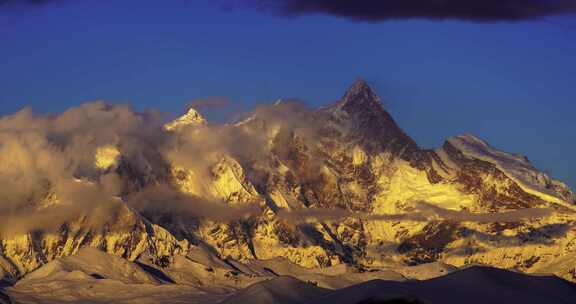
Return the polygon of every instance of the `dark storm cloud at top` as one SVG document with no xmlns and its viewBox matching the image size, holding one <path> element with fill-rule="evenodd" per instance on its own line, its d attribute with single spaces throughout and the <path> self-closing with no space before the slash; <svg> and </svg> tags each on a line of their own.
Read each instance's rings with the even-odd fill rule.
<svg viewBox="0 0 576 304">
<path fill-rule="evenodd" d="M 56 2 L 60 0 L 0 0 L 0 7 L 7 6 L 25 6 L 29 5 L 30 6 L 41 5 L 53 2 Z"/>
<path fill-rule="evenodd" d="M 422 18 L 435 20 L 454 19 L 478 22 L 492 22 L 505 21 L 510 22 L 539 19 L 543 17 L 576 13 L 576 0 L 357 0 L 353 1 L 349 0 L 257 0 L 256 4 L 259 8 L 272 11 L 281 15 L 290 16 L 295 16 L 311 14 L 324 14 L 347 18 L 355 21 L 378 22 L 396 19 Z"/>
<path fill-rule="evenodd" d="M 255 6 L 261 9 L 271 11 L 280 15 L 289 16 L 295 16 L 311 14 L 324 14 L 342 17 L 356 21 L 378 22 L 396 19 L 422 18 L 435 20 L 454 19 L 478 22 L 491 22 L 506 21 L 510 22 L 539 19 L 543 17 L 570 14 L 576 14 L 576 0 L 352 0 L 220 0 L 227 6 L 232 3 L 236 4 L 241 3 Z M 0 7 L 31 7 L 63 1 L 64 0 L 0 0 Z"/>
</svg>

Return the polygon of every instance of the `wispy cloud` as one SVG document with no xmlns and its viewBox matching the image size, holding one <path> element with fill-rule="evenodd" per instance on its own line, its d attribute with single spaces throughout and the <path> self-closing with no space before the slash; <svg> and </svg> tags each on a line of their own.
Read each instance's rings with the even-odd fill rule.
<svg viewBox="0 0 576 304">
<path fill-rule="evenodd" d="M 356 218 L 371 221 L 411 221 L 422 222 L 439 221 L 462 222 L 492 223 L 495 222 L 518 222 L 533 219 L 547 217 L 552 213 L 552 209 L 542 208 L 530 208 L 524 209 L 490 213 L 477 213 L 461 210 L 452 210 L 446 209 L 424 202 L 420 202 L 415 205 L 414 210 L 405 213 L 393 214 L 373 214 L 349 211 L 342 209 L 323 209 L 319 208 L 295 210 L 290 211 L 286 210 L 280 210 L 277 215 L 283 219 L 293 222 L 307 222 L 340 221 L 349 218 Z"/>
</svg>

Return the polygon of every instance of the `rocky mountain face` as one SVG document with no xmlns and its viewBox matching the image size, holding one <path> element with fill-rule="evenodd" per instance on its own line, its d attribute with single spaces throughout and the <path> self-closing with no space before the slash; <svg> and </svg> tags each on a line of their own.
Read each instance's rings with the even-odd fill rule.
<svg viewBox="0 0 576 304">
<path fill-rule="evenodd" d="M 168 257 L 179 254 L 186 254 L 189 243 L 185 240 L 177 240 L 166 230 L 150 223 L 132 210 L 125 206 L 119 206 L 119 216 L 112 221 L 105 223 L 102 228 L 90 228 L 87 218 L 82 218 L 76 221 L 63 224 L 57 232 L 46 233 L 40 232 L 32 232 L 0 240 L 0 244 L 2 251 L 0 258 L 0 266 L 7 278 L 17 278 L 57 258 L 75 253 L 82 247 L 94 247 L 106 252 L 111 253 L 132 260 L 144 255 L 154 257 L 155 263 L 160 263 Z"/>
<path fill-rule="evenodd" d="M 248 263 L 253 260 L 266 260 L 282 257 L 304 267 L 326 267 L 345 264 L 363 269 L 396 265 L 413 265 L 439 261 L 458 266 L 479 263 L 529 272 L 551 272 L 576 282 L 576 268 L 570 260 L 576 253 L 576 196 L 566 185 L 539 171 L 523 156 L 499 151 L 475 136 L 468 134 L 450 138 L 439 148 L 432 150 L 421 149 L 395 122 L 372 89 L 363 81 L 357 81 L 337 104 L 315 110 L 307 110 L 286 102 L 277 102 L 235 124 L 212 126 L 193 109 L 181 118 L 165 125 L 162 135 L 172 141 L 145 158 L 149 160 L 143 165 L 119 151 L 103 153 L 97 161 L 104 171 L 116 173 L 123 180 L 124 189 L 117 199 L 117 215 L 97 228 L 86 226 L 84 218 L 62 224 L 57 232 L 34 231 L 20 235 L 0 236 L 0 267 L 6 278 L 17 278 L 52 260 L 75 253 L 82 247 L 94 247 L 133 261 L 144 261 L 158 265 L 170 263 L 177 257 L 201 250 L 218 259 Z M 147 194 L 169 194 L 152 201 Z M 188 141 L 196 144 L 193 149 L 185 145 Z M 177 200 L 178 208 L 167 207 Z"/>
</svg>

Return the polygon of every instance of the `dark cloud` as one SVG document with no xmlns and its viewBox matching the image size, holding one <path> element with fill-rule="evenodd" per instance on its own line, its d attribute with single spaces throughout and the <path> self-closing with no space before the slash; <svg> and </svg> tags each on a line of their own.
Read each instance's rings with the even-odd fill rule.
<svg viewBox="0 0 576 304">
<path fill-rule="evenodd" d="M 0 7 L 4 7 L 5 6 L 7 7 L 12 6 L 16 7 L 17 6 L 35 6 L 44 5 L 50 3 L 63 1 L 61 0 L 0 0 Z"/>
<path fill-rule="evenodd" d="M 454 19 L 478 22 L 489 22 L 506 21 L 510 22 L 536 19 L 548 16 L 576 13 L 576 0 L 353 0 L 256 0 L 255 4 L 260 8 L 278 13 L 282 15 L 293 16 L 312 14 L 324 14 L 342 17 L 357 21 L 378 22 L 396 19 L 423 18 L 437 20 Z"/>
</svg>

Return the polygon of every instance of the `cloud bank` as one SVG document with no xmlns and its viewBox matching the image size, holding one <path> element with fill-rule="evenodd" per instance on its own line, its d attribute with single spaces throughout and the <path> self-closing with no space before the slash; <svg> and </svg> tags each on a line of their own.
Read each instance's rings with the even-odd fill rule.
<svg viewBox="0 0 576 304">
<path fill-rule="evenodd" d="M 54 2 L 60 2 L 63 0 L 0 0 L 0 7 L 16 7 L 21 6 L 19 7 L 26 6 L 36 6 L 43 5 Z"/>
<path fill-rule="evenodd" d="M 323 14 L 346 18 L 354 21 L 377 22 L 399 19 L 424 18 L 434 20 L 455 19 L 476 22 L 496 22 L 500 21 L 511 22 L 539 19 L 543 17 L 576 13 L 576 0 L 570 0 L 357 0 L 353 1 L 347 0 L 258 0 L 254 3 L 261 9 L 270 10 L 281 15 L 292 16 L 315 14 Z"/>
<path fill-rule="evenodd" d="M 313 133 L 310 112 L 301 105 L 294 103 L 258 106 L 242 123 L 186 126 L 177 132 L 164 129 L 165 117 L 154 111 L 136 113 L 127 105 L 112 105 L 99 101 L 82 104 L 58 114 L 36 114 L 29 108 L 0 119 L 0 235 L 36 231 L 55 231 L 64 223 L 86 218 L 92 228 L 113 222 L 119 209 L 126 204 L 138 212 L 162 212 L 221 221 L 230 221 L 256 215 L 262 212 L 258 202 L 237 208 L 227 205 L 224 199 L 214 196 L 207 181 L 213 178 L 213 167 L 225 158 L 248 165 L 271 152 L 270 140 L 279 132 L 290 133 L 300 130 L 301 135 Z M 196 177 L 198 194 L 180 193 L 174 183 L 171 170 L 174 166 L 193 173 Z M 212 102 L 201 105 L 213 106 Z"/>
<path fill-rule="evenodd" d="M 63 223 L 85 217 L 93 226 L 98 226 L 107 221 L 113 221 L 115 213 L 120 204 L 118 196 L 123 192 L 121 177 L 113 170 L 104 170 L 95 166 L 95 156 L 98 149 L 104 146 L 114 146 L 126 157 L 131 159 L 133 171 L 143 168 L 150 167 L 152 146 L 163 143 L 160 116 L 152 112 L 140 114 L 134 113 L 128 105 L 109 105 L 102 102 L 93 102 L 69 109 L 61 114 L 35 115 L 29 107 L 12 115 L 0 118 L 0 223 L 0 233 L 39 230 L 55 230 Z"/>
</svg>

